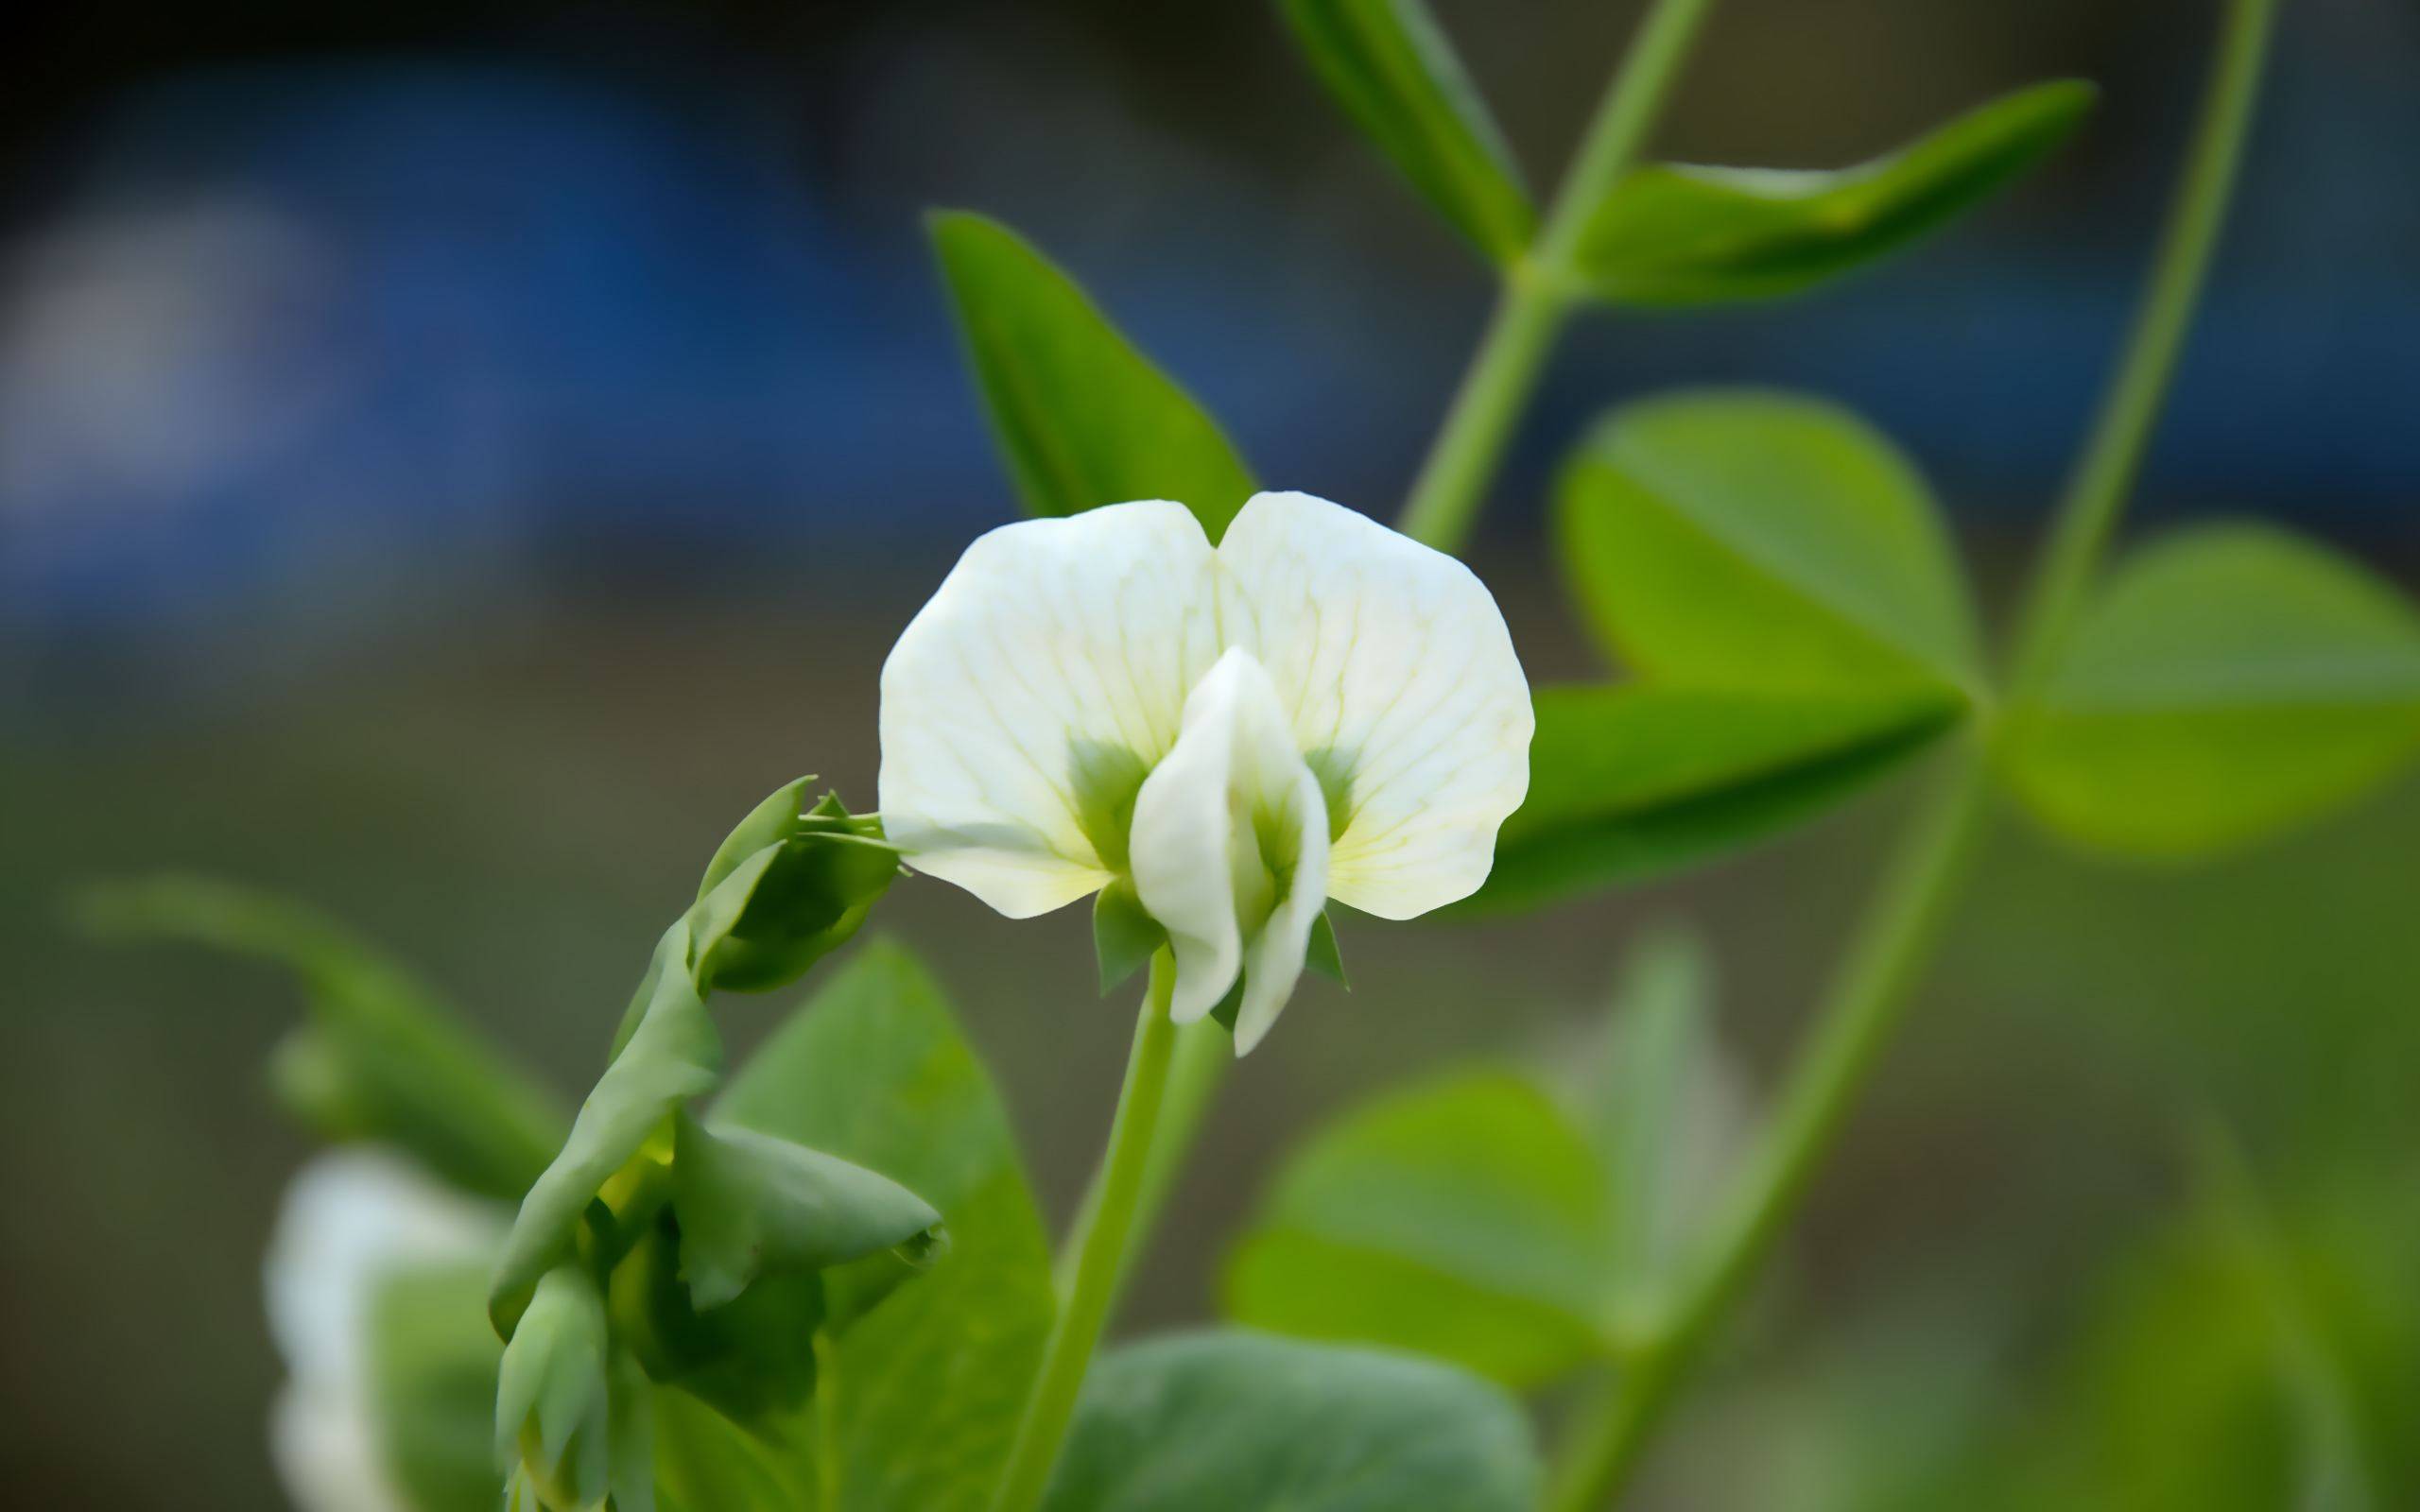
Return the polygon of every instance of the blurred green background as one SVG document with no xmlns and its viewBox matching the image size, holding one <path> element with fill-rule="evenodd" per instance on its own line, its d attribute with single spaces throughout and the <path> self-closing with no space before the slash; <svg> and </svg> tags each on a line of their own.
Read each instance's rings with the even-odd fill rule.
<svg viewBox="0 0 2420 1512">
<path fill-rule="evenodd" d="M 305 1151 L 268 1106 L 261 1068 L 295 1001 L 274 976 L 183 952 L 99 950 L 62 922 L 78 882 L 165 868 L 201 870 L 306 897 L 394 951 L 570 1093 L 588 1085 L 646 951 L 727 826 L 773 785 L 808 769 L 872 801 L 875 675 L 890 641 L 973 533 L 1009 516 L 916 234 L 926 202 L 997 212 L 1058 253 L 1229 422 L 1266 476 L 1384 513 L 1403 488 L 1485 304 L 1484 280 L 1326 108 L 1259 5 L 224 6 L 117 0 L 48 16 L 9 98 L 0 249 L 0 1483 L 26 1507 L 273 1506 L 262 1418 L 276 1372 L 258 1306 L 257 1263 L 279 1188 Z M 1758 1306 L 1657 1466 L 1651 1505 L 1789 1508 L 2014 1504 L 2287 1506 L 2307 1408 L 2227 1268 L 2186 1136 L 2212 1113 L 2233 1129 L 2355 1383 L 2354 1418 L 2420 1486 L 2420 788 L 2253 855 L 2173 873 L 2076 860 L 2008 817 L 1904 1040 Z M 1477 555 L 1538 681 L 1592 673 L 1535 533 L 1547 470 L 1599 404 L 1667 382 L 1755 378 L 1820 387 L 1872 414 L 1932 469 L 1987 583 L 2017 571 L 2115 339 L 2205 43 L 2207 7 L 2065 0 L 1741 0 L 1720 9 L 1661 144 L 1671 156 L 1801 164 L 1847 162 L 2002 88 L 2059 73 L 2100 80 L 2105 106 L 2078 144 L 2004 204 L 1911 258 L 1800 306 L 1592 324 L 1556 367 Z M 2239 216 L 2141 499 L 2143 521 L 2259 509 L 2349 546 L 2409 585 L 2420 569 L 2420 19 L 2403 0 L 2309 0 L 2290 8 Z M 1664 920 L 1702 924 L 1720 956 L 1723 1043 L 1753 1091 L 1784 1058 L 1908 788 L 1898 782 L 1779 844 L 1670 883 L 1490 926 L 1344 926 L 1353 992 L 1314 982 L 1223 1100 L 1134 1293 L 1133 1328 L 1205 1314 L 1224 1244 L 1287 1143 L 1364 1091 L 1461 1056 L 1554 1056 L 1599 1015 L 1624 941 Z M 1054 1217 L 1071 1209 L 1104 1125 L 1129 1032 L 1122 1006 L 1097 1002 L 1080 913 L 1018 926 L 922 880 L 896 888 L 875 922 L 927 956 L 1005 1084 Z M 1538 180 L 1547 180 L 1635 11 L 1632 5 L 1439 5 Z M 725 1017 L 745 1045 L 782 1005 L 737 1001 Z"/>
</svg>

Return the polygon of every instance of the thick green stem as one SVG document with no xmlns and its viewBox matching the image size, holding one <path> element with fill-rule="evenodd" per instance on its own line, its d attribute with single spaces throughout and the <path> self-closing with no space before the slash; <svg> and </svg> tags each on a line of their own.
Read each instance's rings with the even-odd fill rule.
<svg viewBox="0 0 2420 1512">
<path fill-rule="evenodd" d="M 1957 750 L 1931 802 L 1913 820 L 1792 1069 L 1760 1146 L 1670 1312 L 1650 1330 L 1604 1413 L 1577 1438 L 1552 1503 L 1559 1512 L 1592 1512 L 1617 1498 L 1696 1363 L 1803 1200 L 1903 1014 L 1951 908 L 1982 829 L 1989 789 L 1987 731 Z M 2188 160 L 2120 368 L 2064 502 L 2013 644 L 2014 697 L 2024 697 L 2066 632 L 2110 540 L 2163 399 L 2220 232 L 2254 104 L 2276 0 L 2231 0 Z"/>
<path fill-rule="evenodd" d="M 1635 161 L 1712 0 L 1656 0 L 1598 109 L 1533 247 L 1508 273 L 1495 311 L 1406 504 L 1399 524 L 1405 533 L 1443 551 L 1456 552 L 1467 539 L 1513 425 L 1525 407 L 1567 312 L 1574 277 L 1573 261 L 1592 213 L 1623 172 Z"/>
<path fill-rule="evenodd" d="M 1149 987 L 1106 1150 L 1097 1198 L 1090 1205 L 1088 1220 L 1070 1243 L 1078 1258 L 994 1500 L 994 1512 L 1032 1512 L 1046 1488 L 1075 1409 L 1080 1386 L 1115 1296 L 1151 1160 L 1176 1033 L 1167 1013 L 1176 976 L 1172 954 L 1164 946 L 1152 958 Z"/>
</svg>

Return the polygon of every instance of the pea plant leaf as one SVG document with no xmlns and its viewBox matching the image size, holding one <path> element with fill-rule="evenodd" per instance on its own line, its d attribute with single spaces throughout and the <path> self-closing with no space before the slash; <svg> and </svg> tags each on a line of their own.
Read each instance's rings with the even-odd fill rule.
<svg viewBox="0 0 2420 1512">
<path fill-rule="evenodd" d="M 1793 295 L 1901 249 L 1985 200 L 2065 142 L 2083 120 L 2097 94 L 2089 84 L 2066 79 L 2036 85 L 1983 105 L 1894 152 L 1851 167 L 1823 171 L 1661 164 L 1640 168 L 1620 180 L 1590 215 L 1575 259 L 1584 286 L 1607 301 L 1631 305 L 1685 306 Z"/>
<path fill-rule="evenodd" d="M 1530 1429 L 1516 1403 L 1487 1383 L 1441 1364 L 1400 1355 L 1238 1332 L 1210 1332 L 1151 1340 L 1108 1352 L 1092 1368 L 1063 1455 L 1043 1504 L 1045 1512 L 1228 1512 L 1242 1508 L 1285 1508 L 1288 1512 L 1526 1512 L 1539 1504 L 1543 1478 Z"/>
<path fill-rule="evenodd" d="M 716 1122 L 813 1147 L 886 1177 L 932 1204 L 944 1221 L 948 1244 L 913 1282 L 857 1302 L 856 1314 L 836 1332 L 827 1324 L 811 1450 L 817 1482 L 832 1489 L 828 1505 L 858 1512 L 977 1512 L 988 1503 L 1054 1313 L 1049 1249 L 1003 1106 L 933 980 L 900 947 L 877 940 L 861 949 L 735 1076 L 715 1106 Z"/>
<path fill-rule="evenodd" d="M 1443 1358 L 1512 1386 L 1537 1385 L 1608 1351 L 1601 1302 L 1613 1254 L 1612 1219 L 1601 1168 L 1582 1130 L 1545 1091 L 1517 1069 L 1484 1067 L 1454 1072 L 1381 1094 L 1319 1132 L 1288 1159 L 1226 1267 L 1222 1291 L 1226 1315 L 1239 1324 L 1299 1336 L 1381 1344 Z"/>
<path fill-rule="evenodd" d="M 1499 265 L 1509 264 L 1526 249 L 1535 229 L 1535 215 L 1516 164 L 1484 102 L 1423 0 L 1283 0 L 1281 9 L 1321 80 L 1345 112 L 1427 201 L 1482 253 Z"/>
<path fill-rule="evenodd" d="M 1956 723 L 1962 705 L 1937 693 L 1760 693 L 1633 684 L 1551 687 L 1536 692 L 1530 792 L 1499 833 L 1494 867 L 1481 889 L 1448 911 L 1451 918 L 1533 909 L 1596 888 L 1663 875 L 1752 843 L 1821 812 L 1889 772 Z"/>
<path fill-rule="evenodd" d="M 1560 483 L 1557 518 L 1563 563 L 1588 617 L 1610 650 L 1641 677 L 1673 685 L 1777 692 L 1961 692 L 1976 681 L 1977 640 L 1970 605 L 1937 507 L 1916 469 L 1888 439 L 1845 410 L 1819 400 L 1759 390 L 1700 390 L 1651 399 L 1614 410 L 1582 445 Z"/>
<path fill-rule="evenodd" d="M 475 1194 L 515 1201 L 544 1168 L 562 1139 L 564 1116 L 553 1093 L 514 1066 L 409 973 L 340 926 L 306 906 L 230 884 L 184 876 L 163 876 L 95 886 L 78 899 L 78 919 L 95 932 L 111 937 L 181 940 L 273 963 L 294 972 L 305 989 L 307 1019 L 281 1046 L 271 1072 L 280 1098 L 300 1120 L 325 1139 L 382 1141 L 411 1155 L 437 1177 Z"/>
<path fill-rule="evenodd" d="M 2011 712 L 2003 765 L 2015 789 L 2051 830 L 2087 849 L 2148 859 L 2190 859 L 2251 844 L 2347 805 L 2390 779 L 2420 753 L 2420 614 L 2389 584 L 2329 550 L 2262 524 L 2221 524 L 2186 530 L 2125 561 L 2081 617 L 2037 693 Z"/>
<path fill-rule="evenodd" d="M 1126 339 L 1068 276 L 1009 229 L 978 215 L 946 211 L 929 216 L 928 227 L 985 414 L 1025 509 L 1037 516 L 1065 516 L 1113 503 L 1166 498 L 1186 504 L 1215 542 L 1255 487 L 1251 472 L 1209 415 Z"/>
</svg>

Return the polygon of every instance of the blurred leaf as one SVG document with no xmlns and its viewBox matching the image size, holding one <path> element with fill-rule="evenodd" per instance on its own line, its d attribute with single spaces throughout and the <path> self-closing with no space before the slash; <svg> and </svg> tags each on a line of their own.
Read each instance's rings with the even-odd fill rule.
<svg viewBox="0 0 2420 1512">
<path fill-rule="evenodd" d="M 1384 1093 L 1321 1130 L 1289 1157 L 1225 1270 L 1226 1315 L 1244 1325 L 1302 1336 L 1384 1344 L 1446 1359 L 1516 1387 L 1541 1383 L 1607 1351 L 1607 1292 L 1614 1252 L 1605 1177 L 1583 1135 L 1544 1091 L 1516 1072 L 1473 1069 Z"/>
<path fill-rule="evenodd" d="M 673 1203 L 680 1221 L 682 1274 L 695 1306 L 713 1309 L 735 1298 L 762 1274 L 786 1271 L 819 1271 L 934 1236 L 941 1215 L 915 1194 L 876 1173 L 790 1141 L 743 1128 L 710 1130 L 683 1112 L 675 1115 Z"/>
<path fill-rule="evenodd" d="M 562 1141 L 563 1118 L 554 1096 L 512 1066 L 407 973 L 315 910 L 245 888 L 197 878 L 165 876 L 95 887 L 78 899 L 78 919 L 97 933 L 115 936 L 173 938 L 268 961 L 296 972 L 307 991 L 309 1022 L 280 1045 L 272 1080 L 286 1107 L 325 1138 L 384 1141 L 408 1153 L 439 1177 L 472 1193 L 510 1201 L 520 1197 Z"/>
<path fill-rule="evenodd" d="M 1951 728 L 1963 707 L 1946 694 L 1922 691 L 1872 694 L 1730 692 L 1634 684 L 1539 689 L 1529 795 L 1499 834 L 1494 867 L 1482 889 L 1453 909 L 1456 914 L 1484 914 L 1536 907 L 1577 892 L 1670 871 L 1766 836 L 1821 812 L 1877 778 Z"/>
<path fill-rule="evenodd" d="M 1685 686 L 1771 693 L 1955 693 L 1976 680 L 1976 636 L 1962 581 L 1932 496 L 1914 468 L 1886 438 L 1842 408 L 1803 397 L 1752 390 L 1700 390 L 1623 405 L 1600 422 L 1564 471 L 1558 502 L 1563 564 L 1604 643 L 1643 678 Z"/>
<path fill-rule="evenodd" d="M 2262 525 L 2221 524 L 2187 530 L 2124 563 L 2081 618 L 2035 700 L 2010 714 L 2007 772 L 2038 815 L 2064 836 L 2093 849 L 2144 857 L 2187 859 L 2247 844 L 2348 804 L 2391 778 L 2420 750 L 2420 618 L 2391 586 L 2327 550 Z"/>
<path fill-rule="evenodd" d="M 1113 1350 L 1094 1366 L 1061 1464 L 1044 1503 L 1045 1512 L 1237 1512 L 1245 1508 L 1317 1512 L 1528 1512 L 1539 1503 L 1542 1478 L 1529 1426 L 1518 1406 L 1495 1388 L 1446 1366 L 1384 1353 L 1232 1332 L 1203 1332 L 1161 1339 Z"/>
<path fill-rule="evenodd" d="M 1255 488 L 1250 472 L 1215 423 L 1189 396 L 1127 342 L 1073 281 L 1012 232 L 982 216 L 951 211 L 931 215 L 929 229 L 984 408 L 1023 505 L 1031 515 L 1064 516 L 1110 504 L 1150 499 L 1181 501 L 1194 511 L 1214 542 Z"/>
<path fill-rule="evenodd" d="M 1712 1194 L 1720 1190 L 1738 1132 L 1712 1031 L 1712 963 L 1696 936 L 1662 931 L 1642 936 L 1627 954 L 1614 991 L 1603 1048 L 1583 1084 L 1585 1125 L 1607 1175 L 1612 1239 L 1607 1276 L 1620 1332 L 1634 1332 L 1649 1323 L 1674 1278 L 1674 1269 Z"/>
<path fill-rule="evenodd" d="M 940 988 L 902 949 L 880 940 L 865 947 L 756 1054 L 716 1105 L 718 1121 L 816 1147 L 886 1176 L 931 1202 L 947 1225 L 949 1247 L 922 1277 L 875 1302 L 825 1347 L 816 1411 L 818 1474 L 833 1491 L 830 1506 L 856 1512 L 977 1512 L 987 1506 L 1054 1312 L 1048 1248 L 1003 1108 L 979 1062 L 961 1038 Z"/>
<path fill-rule="evenodd" d="M 1535 215 L 1500 130 L 1423 0 L 1283 0 L 1282 9 L 1322 82 L 1345 111 L 1422 195 L 1478 249 L 1497 265 L 1509 265 L 1526 249 L 1535 229 Z"/>
<path fill-rule="evenodd" d="M 381 1456 L 414 1512 L 492 1512 L 499 1500 L 504 1476 L 495 1464 L 494 1416 L 502 1348 L 484 1316 L 485 1270 L 483 1265 L 454 1263 L 386 1270 L 372 1297 L 365 1321 L 369 1375 Z"/>
<path fill-rule="evenodd" d="M 1770 298 L 1795 293 L 1902 249 L 1983 201 L 2067 139 L 2088 112 L 2097 91 L 2082 81 L 2057 81 L 2021 90 L 1970 112 L 1891 155 L 1828 172 L 1651 164 L 1624 177 L 1594 211 L 1576 257 L 1582 280 L 1603 300 L 1639 305 L 1685 305 Z"/>
</svg>

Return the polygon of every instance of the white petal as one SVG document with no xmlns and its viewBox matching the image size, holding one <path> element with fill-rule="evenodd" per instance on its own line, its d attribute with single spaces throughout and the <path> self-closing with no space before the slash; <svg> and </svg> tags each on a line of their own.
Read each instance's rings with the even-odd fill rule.
<svg viewBox="0 0 2420 1512">
<path fill-rule="evenodd" d="M 1328 887 L 1339 901 L 1390 919 L 1413 917 L 1468 895 L 1486 880 L 1497 830 L 1525 796 L 1533 716 L 1528 685 L 1495 598 L 1465 565 L 1341 507 L 1302 493 L 1263 493 L 1247 502 L 1218 547 L 1228 576 L 1225 627 L 1230 644 L 1250 647 L 1268 668 L 1301 747 L 1330 783 L 1345 780 L 1343 823 L 1335 837 Z"/>
<path fill-rule="evenodd" d="M 270 1426 L 271 1453 L 291 1498 L 307 1512 L 388 1512 L 406 1504 L 382 1461 L 368 1353 L 369 1313 L 380 1281 L 397 1268 L 450 1261 L 485 1262 L 505 1233 L 503 1212 L 447 1190 L 398 1160 L 368 1150 L 344 1150 L 320 1157 L 299 1173 L 287 1190 L 265 1262 L 265 1290 L 271 1333 L 286 1362 L 290 1378 L 273 1408 Z"/>
<path fill-rule="evenodd" d="M 399 1264 L 484 1257 L 500 1242 L 503 1230 L 500 1213 L 443 1187 L 394 1157 L 364 1149 L 345 1149 L 321 1156 L 301 1170 L 287 1189 L 265 1261 L 264 1282 L 270 1331 L 292 1374 L 310 1382 L 336 1385 L 364 1379 L 363 1345 L 369 1303 L 379 1279 Z"/>
<path fill-rule="evenodd" d="M 1105 885 L 1115 867 L 1080 819 L 1080 771 L 1130 763 L 1136 777 L 1175 745 L 1187 692 L 1219 653 L 1214 557 L 1196 519 L 1183 505 L 1154 501 L 1105 507 L 1068 518 L 1018 522 L 978 538 L 898 640 L 881 674 L 879 805 L 888 837 L 907 850 L 908 865 L 970 890 L 1002 914 L 1022 919 L 1063 905 Z"/>
<path fill-rule="evenodd" d="M 1181 1023 L 1197 1021 L 1224 999 L 1241 971 L 1247 983 L 1236 1027 L 1238 1054 L 1252 1047 L 1290 995 L 1325 888 L 1324 810 L 1316 777 L 1302 760 L 1266 672 L 1246 651 L 1228 651 L 1196 687 L 1184 707 L 1181 738 L 1144 783 L 1135 807 L 1131 853 L 1134 883 L 1145 908 L 1167 930 L 1178 968 L 1170 1016 Z"/>
</svg>

